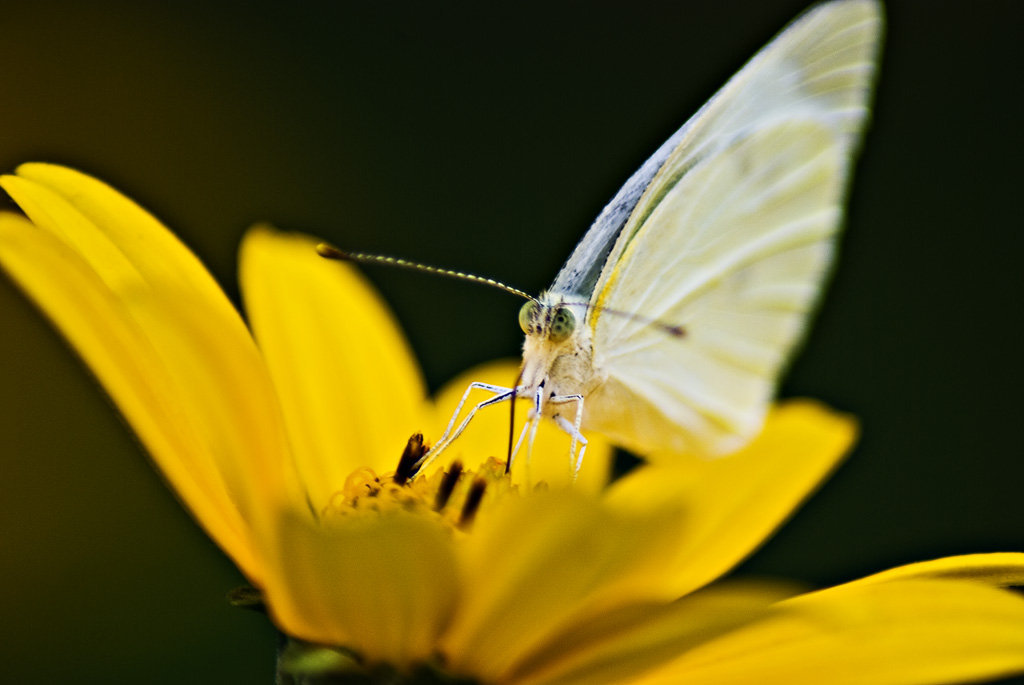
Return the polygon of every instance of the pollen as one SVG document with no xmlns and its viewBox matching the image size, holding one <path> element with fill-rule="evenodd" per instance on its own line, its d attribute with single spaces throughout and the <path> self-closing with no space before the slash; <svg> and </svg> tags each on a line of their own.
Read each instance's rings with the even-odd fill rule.
<svg viewBox="0 0 1024 685">
<path fill-rule="evenodd" d="M 425 452 L 422 435 L 416 434 L 411 437 L 395 471 L 378 474 L 370 467 L 361 467 L 349 474 L 340 490 L 334 493 L 320 513 L 323 520 L 341 517 L 374 516 L 397 510 L 403 510 L 434 518 L 446 524 L 454 531 L 465 531 L 481 509 L 485 509 L 493 502 L 511 493 L 518 494 L 519 486 L 513 485 L 505 467 L 505 460 L 494 457 L 487 458 L 476 470 L 467 469 L 458 461 L 428 474 L 415 473 L 409 466 L 414 459 Z"/>
</svg>

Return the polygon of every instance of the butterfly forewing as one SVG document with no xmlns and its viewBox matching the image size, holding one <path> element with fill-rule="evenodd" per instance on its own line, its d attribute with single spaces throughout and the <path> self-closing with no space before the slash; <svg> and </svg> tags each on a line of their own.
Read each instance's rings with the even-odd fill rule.
<svg viewBox="0 0 1024 685">
<path fill-rule="evenodd" d="M 758 429 L 781 369 L 801 335 L 831 262 L 851 158 L 865 123 L 881 27 L 877 3 L 855 0 L 818 6 L 796 21 L 756 56 L 669 141 L 675 145 L 667 155 L 665 145 L 629 183 L 641 181 L 654 162 L 662 162 L 620 230 L 596 223 L 555 282 L 567 282 L 566 272 L 586 272 L 573 261 L 590 256 L 607 254 L 592 294 L 588 320 L 593 331 L 594 369 L 608 380 L 586 400 L 586 424 L 637 451 L 712 454 L 733 450 Z M 679 340 L 646 323 L 650 319 L 684 326 L 686 336 Z M 596 238 L 615 240 L 610 249 Z M 634 316 L 603 314 L 614 309 Z"/>
</svg>

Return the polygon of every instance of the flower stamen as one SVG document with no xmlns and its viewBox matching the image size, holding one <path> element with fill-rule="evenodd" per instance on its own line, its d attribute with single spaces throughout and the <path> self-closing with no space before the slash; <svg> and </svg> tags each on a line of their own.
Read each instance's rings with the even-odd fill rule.
<svg viewBox="0 0 1024 685">
<path fill-rule="evenodd" d="M 447 504 L 459 480 L 463 471 L 463 467 L 460 461 L 455 461 L 444 475 L 438 488 L 434 507 L 435 511 L 440 512 Z"/>
<path fill-rule="evenodd" d="M 403 485 L 411 478 L 415 477 L 417 472 L 416 465 L 422 458 L 427 450 L 422 433 L 415 433 L 409 439 L 397 466 L 393 480 L 397 485 Z"/>
<path fill-rule="evenodd" d="M 459 528 L 467 528 L 472 522 L 480 506 L 484 494 L 487 487 L 487 482 L 484 478 L 477 477 L 473 482 L 463 504 L 459 519 Z"/>
<path fill-rule="evenodd" d="M 446 470 L 440 469 L 428 475 L 420 473 L 409 474 L 406 465 L 418 459 L 417 453 L 424 449 L 421 435 L 417 434 L 411 437 L 396 471 L 378 475 L 371 467 L 360 467 L 348 475 L 342 488 L 331 495 L 327 503 L 320 511 L 322 522 L 341 518 L 375 516 L 397 511 L 411 512 L 438 520 L 456 532 L 466 532 L 481 508 L 485 492 L 491 493 L 488 501 L 519 491 L 505 472 L 503 462 L 493 457 L 486 460 L 474 471 L 468 470 L 457 459 Z"/>
</svg>

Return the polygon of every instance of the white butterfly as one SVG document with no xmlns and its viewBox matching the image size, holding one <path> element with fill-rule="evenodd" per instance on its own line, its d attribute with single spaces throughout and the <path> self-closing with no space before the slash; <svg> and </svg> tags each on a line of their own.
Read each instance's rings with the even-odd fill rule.
<svg viewBox="0 0 1024 685">
<path fill-rule="evenodd" d="M 636 453 L 725 454 L 740 447 L 759 430 L 782 368 L 803 333 L 832 261 L 852 160 L 865 127 L 883 23 L 879 4 L 873 0 L 840 0 L 812 8 L 771 41 L 637 171 L 600 214 L 546 292 L 522 308 L 519 321 L 526 335 L 520 383 L 514 389 L 475 382 L 466 393 L 446 431 L 426 459 L 436 456 L 462 431 L 479 408 L 520 396 L 531 399 L 530 442 L 541 415 L 553 418 L 572 438 L 572 455 L 578 442 L 587 445 L 581 429 L 594 429 Z M 458 428 L 454 424 L 471 389 L 490 391 L 495 396 L 473 408 Z"/>
</svg>

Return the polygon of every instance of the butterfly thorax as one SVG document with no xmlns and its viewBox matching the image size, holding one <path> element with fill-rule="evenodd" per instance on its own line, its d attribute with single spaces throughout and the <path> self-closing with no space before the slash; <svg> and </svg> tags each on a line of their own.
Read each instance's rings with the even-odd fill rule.
<svg viewBox="0 0 1024 685">
<path fill-rule="evenodd" d="M 520 325 L 526 335 L 523 348 L 522 386 L 526 389 L 523 395 L 532 399 L 540 388 L 543 401 L 555 396 L 586 395 L 604 382 L 604 375 L 594 365 L 591 330 L 586 318 L 588 307 L 579 297 L 557 292 L 548 292 L 524 305 L 520 313 Z M 544 401 L 543 405 L 546 416 L 557 413 L 558 405 Z"/>
</svg>

